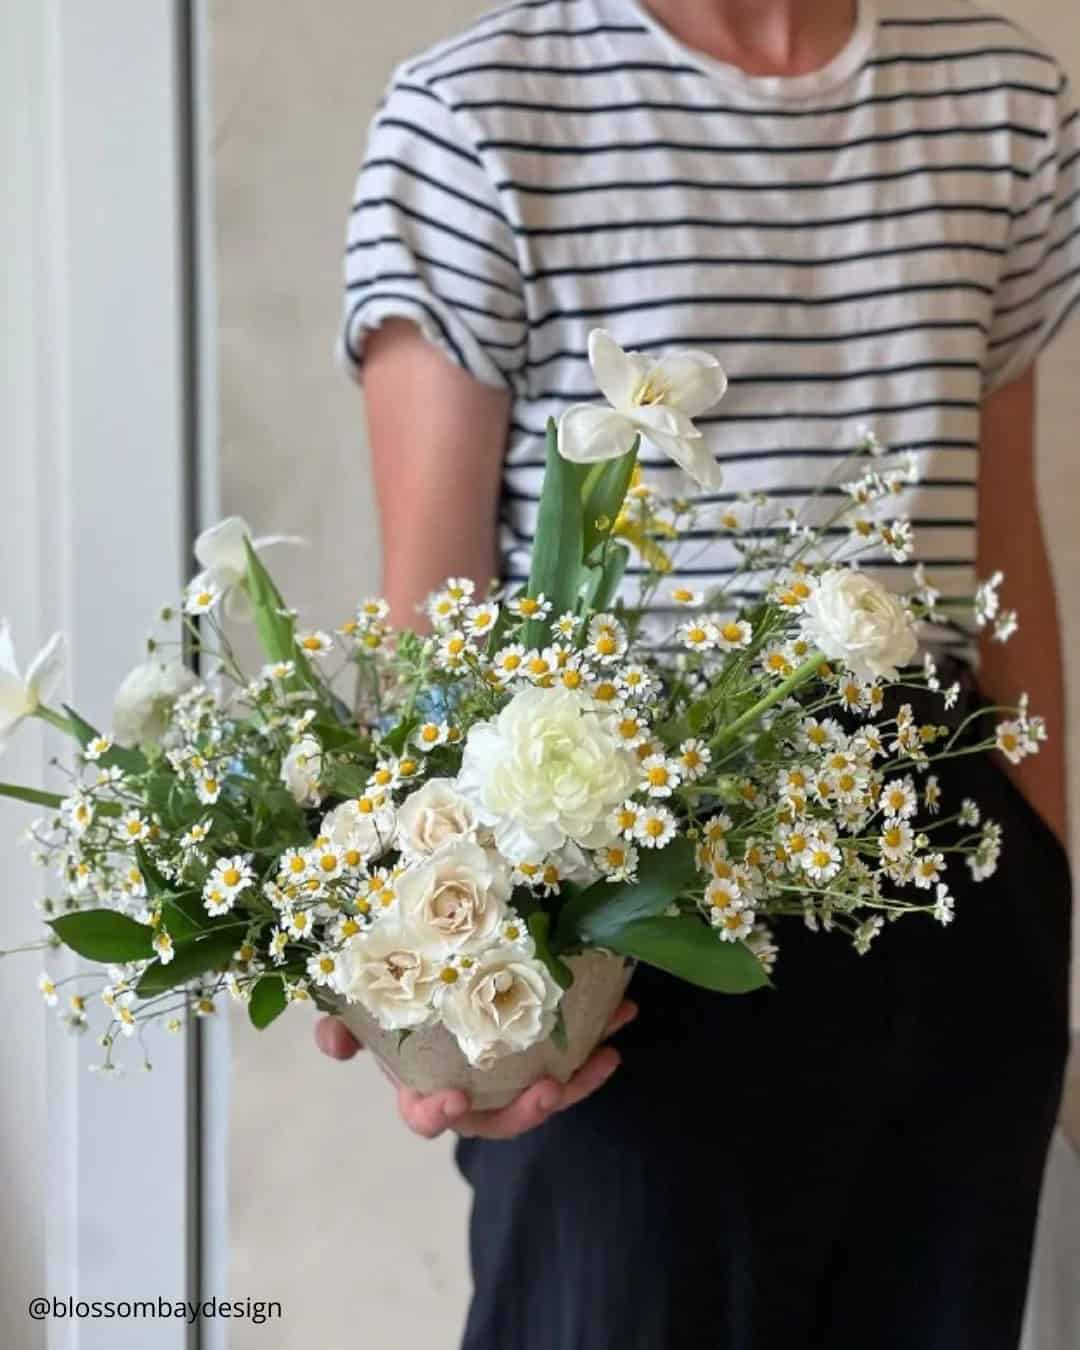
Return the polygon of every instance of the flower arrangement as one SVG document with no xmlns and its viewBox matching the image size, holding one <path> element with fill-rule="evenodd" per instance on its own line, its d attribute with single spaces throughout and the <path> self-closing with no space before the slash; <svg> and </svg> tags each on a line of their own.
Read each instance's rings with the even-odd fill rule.
<svg viewBox="0 0 1080 1350">
<path fill-rule="evenodd" d="M 887 715 L 889 689 L 936 687 L 949 706 L 930 658 L 913 674 L 917 623 L 944 618 L 942 599 L 920 572 L 914 594 L 894 596 L 858 568 L 863 555 L 909 556 L 911 527 L 882 513 L 915 473 L 866 433 L 838 507 L 817 524 L 779 513 L 780 528 L 759 529 L 771 506 L 758 496 L 727 505 L 714 523 L 737 540 L 745 573 L 767 578 L 762 599 L 739 609 L 722 593 L 670 592 L 686 616 L 658 641 L 649 605 L 706 506 L 661 498 L 643 482 L 636 456 L 643 436 L 704 485 L 717 474 L 693 420 L 724 394 L 725 377 L 713 358 L 691 351 L 653 362 L 593 333 L 591 363 L 608 405 L 575 406 L 548 428 L 546 466 L 530 579 L 519 591 L 479 595 L 468 579 L 451 579 L 427 604 L 430 634 L 391 630 L 385 602 L 370 598 L 332 633 L 298 627 L 244 522 L 232 517 L 199 539 L 200 572 L 161 620 L 182 631 L 152 648 L 118 693 L 111 735 L 47 703 L 59 674 L 59 638 L 20 677 L 6 626 L 0 628 L 0 743 L 24 717 L 38 716 L 76 739 L 78 756 L 62 794 L 0 783 L 0 793 L 47 809 L 27 830 L 38 860 L 58 878 L 42 908 L 50 932 L 42 946 L 65 945 L 106 970 L 75 975 L 63 1011 L 72 1028 L 84 1028 L 95 982 L 108 1019 L 101 1038 L 111 1067 L 117 1042 L 152 1019 L 213 1012 L 222 993 L 243 1001 L 260 1029 L 297 1001 L 337 1012 L 355 1003 L 400 1038 L 438 1024 L 478 1069 L 564 1033 L 562 1006 L 576 954 L 592 948 L 653 965 L 711 990 L 742 994 L 768 983 L 778 956 L 779 919 L 842 931 L 864 952 L 888 919 L 922 913 L 948 924 L 953 912 L 940 833 L 978 879 L 992 872 L 1002 839 L 971 800 L 946 815 L 932 767 L 937 759 L 996 746 L 1013 759 L 1035 751 L 1045 732 L 1023 700 L 982 740 L 917 720 L 909 703 Z M 228 637 L 225 615 L 255 620 L 267 662 L 253 678 L 241 669 Z M 973 597 L 976 622 L 1008 637 L 1016 617 L 998 609 L 996 576 Z M 615 600 L 633 549 L 642 559 L 640 604 Z M 182 643 L 200 659 L 201 676 L 180 662 Z M 63 992 L 43 974 L 42 994 L 55 1004 Z"/>
</svg>

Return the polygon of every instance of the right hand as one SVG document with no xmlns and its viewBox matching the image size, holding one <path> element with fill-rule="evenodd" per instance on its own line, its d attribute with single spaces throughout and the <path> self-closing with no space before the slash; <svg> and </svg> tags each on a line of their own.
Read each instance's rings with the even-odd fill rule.
<svg viewBox="0 0 1080 1350">
<path fill-rule="evenodd" d="M 396 1088 L 398 1111 L 407 1126 L 418 1135 L 431 1140 L 450 1128 L 462 1136 L 501 1140 L 514 1138 L 542 1124 L 554 1114 L 578 1103 L 599 1089 L 618 1068 L 621 1056 L 613 1046 L 601 1045 L 565 1085 L 550 1077 L 539 1079 L 503 1109 L 483 1111 L 473 1110 L 465 1092 L 452 1089 L 424 1096 L 400 1084 L 384 1071 Z M 322 1052 L 338 1060 L 349 1060 L 363 1048 L 339 1020 L 325 1016 L 316 1024 L 316 1041 Z M 637 1006 L 628 1000 L 619 1005 L 604 1034 L 610 1037 L 636 1017 Z"/>
</svg>

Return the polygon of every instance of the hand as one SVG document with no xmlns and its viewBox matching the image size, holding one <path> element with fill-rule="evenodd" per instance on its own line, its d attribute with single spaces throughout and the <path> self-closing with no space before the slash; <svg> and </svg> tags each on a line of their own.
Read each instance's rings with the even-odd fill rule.
<svg viewBox="0 0 1080 1350">
<path fill-rule="evenodd" d="M 466 1093 L 453 1089 L 424 1096 L 390 1078 L 397 1091 L 398 1110 L 406 1125 L 416 1134 L 432 1140 L 450 1127 L 462 1136 L 499 1140 L 511 1139 L 545 1122 L 551 1115 L 576 1104 L 598 1090 L 618 1068 L 621 1056 L 614 1047 L 601 1045 L 565 1085 L 548 1076 L 537 1081 L 504 1108 L 487 1111 L 472 1111 Z M 325 1016 L 317 1023 L 315 1034 L 318 1047 L 333 1059 L 348 1060 L 363 1048 L 339 1020 Z M 627 999 L 618 1007 L 604 1034 L 610 1037 L 636 1017 L 639 1008 Z"/>
</svg>

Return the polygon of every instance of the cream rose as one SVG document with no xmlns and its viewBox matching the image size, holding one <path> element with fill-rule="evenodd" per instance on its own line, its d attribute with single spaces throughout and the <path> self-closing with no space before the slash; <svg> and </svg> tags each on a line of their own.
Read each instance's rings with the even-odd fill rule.
<svg viewBox="0 0 1080 1350">
<path fill-rule="evenodd" d="M 806 604 L 803 619 L 803 634 L 828 658 L 841 660 L 860 681 L 869 682 L 879 678 L 896 679 L 897 667 L 911 662 L 917 650 L 917 642 L 911 619 L 901 600 L 875 580 L 856 570 L 835 568 L 822 576 Z"/>
<path fill-rule="evenodd" d="M 494 852 L 469 841 L 447 844 L 428 859 L 406 870 L 398 880 L 396 889 L 402 917 L 417 941 L 419 950 L 434 959 L 457 953 L 476 952 L 493 942 L 503 921 L 512 887 L 507 864 Z"/>
<path fill-rule="evenodd" d="M 349 1002 L 359 1002 L 388 1030 L 415 1029 L 433 1020 L 432 997 L 439 982 L 439 967 L 417 951 L 415 936 L 395 915 L 386 915 L 350 940 L 342 950 L 337 981 L 337 989 Z"/>
<path fill-rule="evenodd" d="M 432 778 L 402 802 L 397 813 L 398 845 L 407 856 L 428 857 L 443 845 L 475 837 L 477 825 L 475 812 L 470 802 L 457 791 L 452 780 L 447 778 Z"/>
<path fill-rule="evenodd" d="M 440 1001 L 440 1015 L 446 1028 L 453 1033 L 469 1063 L 477 1067 L 488 1068 L 500 1057 L 530 1048 L 551 1034 L 561 993 L 545 967 L 512 947 L 489 948 L 469 968 L 459 971 L 457 980 L 446 987 Z"/>
<path fill-rule="evenodd" d="M 112 723 L 114 739 L 121 745 L 132 746 L 159 741 L 166 730 L 169 714 L 177 698 L 199 682 L 190 669 L 175 661 L 152 660 L 141 664 L 132 669 L 120 686 L 115 698 Z"/>
<path fill-rule="evenodd" d="M 320 832 L 339 848 L 359 851 L 367 861 L 382 856 L 393 844 L 396 826 L 395 810 L 388 797 L 380 804 L 369 798 L 349 799 L 323 817 Z"/>
<path fill-rule="evenodd" d="M 473 804 L 479 822 L 492 828 L 497 849 L 513 862 L 539 862 L 571 841 L 587 849 L 609 844 L 615 835 L 608 821 L 611 811 L 637 787 L 641 772 L 634 755 L 622 747 L 613 727 L 612 714 L 598 710 L 584 693 L 559 687 L 548 689 L 536 687 L 518 692 L 495 719 L 475 724 L 468 733 L 456 787 Z"/>
<path fill-rule="evenodd" d="M 319 781 L 322 765 L 322 752 L 320 743 L 313 735 L 305 734 L 291 747 L 281 765 L 281 779 L 297 803 L 303 806 L 317 806 L 321 800 Z"/>
</svg>

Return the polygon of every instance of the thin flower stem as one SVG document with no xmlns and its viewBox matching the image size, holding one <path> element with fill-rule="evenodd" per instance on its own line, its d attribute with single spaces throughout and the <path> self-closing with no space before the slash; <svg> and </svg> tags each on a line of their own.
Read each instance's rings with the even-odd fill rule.
<svg viewBox="0 0 1080 1350">
<path fill-rule="evenodd" d="M 763 714 L 798 688 L 817 673 L 826 657 L 819 651 L 815 651 L 796 671 L 719 732 L 709 743 L 710 750 L 720 748 L 727 742 L 735 739 L 741 731 L 759 721 Z"/>
</svg>

